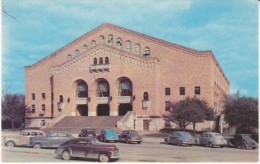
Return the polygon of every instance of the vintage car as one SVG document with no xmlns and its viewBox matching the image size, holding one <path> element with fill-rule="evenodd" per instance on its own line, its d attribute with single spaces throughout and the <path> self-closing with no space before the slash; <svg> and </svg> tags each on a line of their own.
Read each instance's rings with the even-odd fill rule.
<svg viewBox="0 0 260 164">
<path fill-rule="evenodd" d="M 50 132 L 46 134 L 46 136 L 39 137 L 35 137 L 31 138 L 30 139 L 28 146 L 28 147 L 39 148 L 37 149 L 44 147 L 55 148 L 59 147 L 62 143 L 70 139 L 74 138 L 71 133 L 67 132 Z"/>
<path fill-rule="evenodd" d="M 256 149 L 258 145 L 256 141 L 253 139 L 252 139 L 250 134 L 237 134 L 232 138 L 228 139 L 228 142 L 229 146 L 234 147 L 245 149 Z"/>
<path fill-rule="evenodd" d="M 95 131 L 95 129 L 89 128 L 85 128 L 84 130 L 83 128 L 78 136 L 81 137 L 92 137 L 96 138 L 97 137 Z"/>
<path fill-rule="evenodd" d="M 187 132 L 181 131 L 176 131 L 171 133 L 165 138 L 165 142 L 168 144 L 175 144 L 179 146 L 184 145 L 186 145 L 191 146 L 196 144 L 195 140 L 191 134 Z"/>
<path fill-rule="evenodd" d="M 55 154 L 62 157 L 62 159 L 67 160 L 68 160 L 74 157 L 85 158 L 87 159 L 98 160 L 101 162 L 107 162 L 113 160 L 118 160 L 120 156 L 119 155 L 119 149 L 116 145 L 100 143 L 96 138 L 92 138 L 84 137 L 85 138 L 80 138 L 72 139 L 67 141 L 62 144 L 56 149 Z"/>
<path fill-rule="evenodd" d="M 221 134 L 214 132 L 204 132 L 199 138 L 199 144 L 202 145 L 210 147 L 214 147 L 217 146 L 222 148 L 228 144 L 227 142 Z"/>
<path fill-rule="evenodd" d="M 98 140 L 102 142 L 108 142 L 112 141 L 117 142 L 119 138 L 117 134 L 114 130 L 109 129 L 105 129 L 103 130 L 102 130 L 100 135 L 98 136 Z"/>
<path fill-rule="evenodd" d="M 11 136 L 7 136 L 3 138 L 4 140 L 4 144 L 9 147 L 20 146 L 27 146 L 31 137 L 38 136 L 44 136 L 45 134 L 44 132 L 40 130 L 26 129 L 27 130 L 23 130 L 17 135 Z"/>
<path fill-rule="evenodd" d="M 117 141 L 122 142 L 124 142 L 128 144 L 129 143 L 137 142 L 139 145 L 142 141 L 142 137 L 139 135 L 138 134 L 136 131 L 132 130 L 124 130 L 121 134 L 120 136 L 119 134 L 119 140 Z"/>
</svg>

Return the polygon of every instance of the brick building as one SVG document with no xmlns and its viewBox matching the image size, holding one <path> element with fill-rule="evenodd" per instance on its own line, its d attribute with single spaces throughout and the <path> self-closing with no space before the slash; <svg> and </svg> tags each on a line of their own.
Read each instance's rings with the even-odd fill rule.
<svg viewBox="0 0 260 164">
<path fill-rule="evenodd" d="M 176 102 L 188 96 L 191 97 L 196 96 L 207 101 L 218 113 L 223 109 L 222 101 L 224 96 L 229 94 L 229 82 L 213 54 L 212 51 L 199 51 L 162 40 L 108 23 L 104 23 L 41 60 L 30 66 L 25 66 L 25 91 L 26 105 L 31 108 L 31 113 L 27 116 L 31 126 L 40 126 L 44 122 L 50 122 L 53 118 L 68 114 L 75 116 L 123 116 L 129 113 L 134 113 L 135 130 L 148 130 L 155 131 L 163 127 L 165 123 L 161 117 L 170 109 L 170 102 Z"/>
</svg>

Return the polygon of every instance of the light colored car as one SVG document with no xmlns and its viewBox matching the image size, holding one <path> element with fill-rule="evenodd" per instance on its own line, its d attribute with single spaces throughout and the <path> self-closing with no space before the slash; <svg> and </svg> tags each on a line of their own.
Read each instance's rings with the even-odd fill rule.
<svg viewBox="0 0 260 164">
<path fill-rule="evenodd" d="M 194 139 L 190 133 L 182 131 L 176 131 L 171 133 L 165 138 L 165 142 L 168 144 L 175 144 L 179 146 L 184 145 L 186 145 L 191 146 L 196 144 L 195 140 Z"/>
<path fill-rule="evenodd" d="M 56 148 L 60 146 L 61 144 L 70 139 L 72 139 L 74 138 L 71 133 L 67 132 L 60 132 L 56 131 L 54 132 L 50 132 L 45 135 L 47 136 L 37 137 L 32 137 L 29 142 L 28 147 L 39 148 L 37 149 L 44 147 L 49 147 Z"/>
<path fill-rule="evenodd" d="M 22 130 L 18 135 L 12 136 L 8 136 L 4 137 L 4 144 L 9 147 L 20 146 L 27 146 L 29 143 L 30 138 L 33 137 L 38 136 L 42 136 L 46 135 L 42 130 L 38 130 L 29 129 L 25 130 Z"/>
<path fill-rule="evenodd" d="M 218 146 L 222 148 L 228 144 L 227 142 L 221 134 L 214 132 L 204 132 L 199 138 L 199 144 L 202 145 L 210 147 L 213 147 Z"/>
</svg>

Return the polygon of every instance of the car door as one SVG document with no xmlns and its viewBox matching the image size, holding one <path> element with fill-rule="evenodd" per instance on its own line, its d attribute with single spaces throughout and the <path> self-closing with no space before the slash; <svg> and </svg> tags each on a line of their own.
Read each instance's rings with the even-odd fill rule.
<svg viewBox="0 0 260 164">
<path fill-rule="evenodd" d="M 202 134 L 200 138 L 199 138 L 201 146 L 202 144 L 203 146 L 206 142 L 207 134 Z"/>
<path fill-rule="evenodd" d="M 59 145 L 59 134 L 55 132 L 56 133 L 52 133 L 47 136 L 46 148 L 47 147 L 58 147 Z"/>
<path fill-rule="evenodd" d="M 70 136 L 66 133 L 58 133 L 58 137 L 57 142 L 56 142 L 58 146 L 60 145 L 69 139 L 70 139 Z"/>
<path fill-rule="evenodd" d="M 29 143 L 30 137 L 30 132 L 26 131 L 24 131 L 19 135 L 18 139 L 19 137 L 19 143 L 18 141 L 19 145 L 27 145 L 28 141 Z"/>
<path fill-rule="evenodd" d="M 85 140 L 79 140 L 77 141 L 72 143 L 71 142 L 69 146 L 72 152 L 72 156 L 75 157 L 86 157 L 87 147 L 88 142 Z"/>
</svg>

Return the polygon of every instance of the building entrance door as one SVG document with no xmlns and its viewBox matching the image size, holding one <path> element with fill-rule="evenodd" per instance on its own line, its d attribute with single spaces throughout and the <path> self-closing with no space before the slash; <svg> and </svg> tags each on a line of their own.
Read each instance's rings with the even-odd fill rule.
<svg viewBox="0 0 260 164">
<path fill-rule="evenodd" d="M 149 122 L 151 121 L 147 120 L 143 120 L 143 130 L 145 131 L 149 131 Z"/>
<path fill-rule="evenodd" d="M 88 106 L 86 105 L 77 105 L 77 110 L 80 116 L 88 116 Z"/>
<path fill-rule="evenodd" d="M 119 107 L 119 113 L 118 111 L 119 115 L 120 116 L 124 116 L 128 111 L 132 111 L 132 104 L 120 104 Z"/>
<path fill-rule="evenodd" d="M 97 116 L 109 116 L 110 111 L 109 106 L 108 104 L 99 104 L 97 107 Z"/>
</svg>

